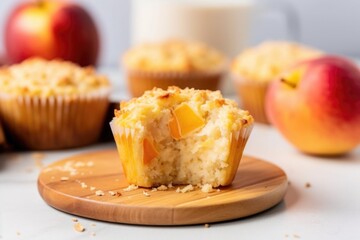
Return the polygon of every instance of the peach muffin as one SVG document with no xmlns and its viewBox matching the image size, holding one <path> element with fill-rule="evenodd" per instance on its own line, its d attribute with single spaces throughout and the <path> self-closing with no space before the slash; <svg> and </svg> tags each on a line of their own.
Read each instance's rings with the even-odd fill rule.
<svg viewBox="0 0 360 240">
<path fill-rule="evenodd" d="M 108 104 L 108 98 L 110 87 L 108 79 L 104 76 L 96 74 L 92 67 L 82 68 L 70 62 L 55 60 L 49 61 L 38 58 L 33 58 L 16 65 L 0 68 L 0 114 L 3 126 L 7 130 L 9 137 L 17 144 L 28 149 L 57 149 L 81 146 L 92 143 L 98 139 Z"/>
<path fill-rule="evenodd" d="M 241 100 L 243 108 L 249 110 L 257 122 L 265 123 L 269 123 L 265 113 L 264 105 L 267 89 L 270 82 L 280 76 L 281 73 L 293 65 L 300 61 L 306 60 L 320 56 L 322 52 L 296 43 L 288 42 L 264 42 L 258 46 L 251 48 L 245 50 L 235 58 L 232 64 L 231 69 L 236 89 Z"/>
<path fill-rule="evenodd" d="M 234 101 L 223 98 L 219 91 L 184 89 L 170 87 L 166 90 L 155 88 L 150 91 L 146 91 L 141 97 L 133 99 L 127 102 L 122 102 L 120 110 L 115 112 L 115 117 L 110 123 L 117 146 L 124 172 L 129 183 L 145 187 L 158 186 L 164 184 L 210 184 L 214 187 L 227 185 L 231 184 L 237 170 L 244 148 L 252 129 L 253 123 L 253 117 L 246 111 L 239 109 Z"/>
<path fill-rule="evenodd" d="M 196 42 L 188 42 L 177 40 L 169 40 L 164 42 L 144 44 L 133 48 L 126 52 L 123 58 L 124 65 L 127 75 L 127 81 L 130 92 L 132 96 L 137 97 L 143 94 L 147 90 L 151 90 L 154 86 L 165 89 L 169 86 L 175 85 L 181 88 L 190 87 L 200 89 L 204 89 L 215 90 L 219 89 L 220 81 L 226 70 L 226 58 L 218 51 L 202 43 Z"/>
</svg>

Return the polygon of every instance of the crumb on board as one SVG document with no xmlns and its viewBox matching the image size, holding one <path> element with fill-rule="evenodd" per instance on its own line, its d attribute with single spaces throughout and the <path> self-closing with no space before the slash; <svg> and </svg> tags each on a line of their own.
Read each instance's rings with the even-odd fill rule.
<svg viewBox="0 0 360 240">
<path fill-rule="evenodd" d="M 72 222 L 78 222 L 78 219 L 76 218 L 72 218 Z"/>
<path fill-rule="evenodd" d="M 210 224 L 205 224 L 204 226 L 205 228 L 209 228 L 210 226 Z"/>
<path fill-rule="evenodd" d="M 22 234 L 18 231 L 16 231 L 16 235 L 19 236 Z"/>
<path fill-rule="evenodd" d="M 150 191 L 155 192 L 159 190 L 156 188 L 152 188 L 152 190 Z"/>
<path fill-rule="evenodd" d="M 74 225 L 74 230 L 78 232 L 84 232 L 85 230 L 85 228 L 80 224 L 82 223 L 76 222 Z"/>
<path fill-rule="evenodd" d="M 94 223 L 92 223 L 91 226 L 95 227 L 97 225 Z"/>
<path fill-rule="evenodd" d="M 96 196 L 104 196 L 105 195 L 103 191 L 101 190 L 97 190 L 95 193 Z"/>
<path fill-rule="evenodd" d="M 117 196 L 117 197 L 121 196 L 121 193 L 117 191 L 108 191 L 108 193 L 112 196 Z"/>
<path fill-rule="evenodd" d="M 161 191 L 165 191 L 168 190 L 168 187 L 164 185 L 162 185 L 158 187 L 157 186 L 157 190 Z"/>
<path fill-rule="evenodd" d="M 207 193 L 213 192 L 214 190 L 211 184 L 204 184 L 203 186 L 202 184 L 201 190 L 202 192 Z"/>
<path fill-rule="evenodd" d="M 167 187 L 170 189 L 175 187 L 173 185 L 172 183 L 173 182 L 169 183 Z"/>
<path fill-rule="evenodd" d="M 186 193 L 191 191 L 195 189 L 194 188 L 193 185 L 190 184 L 186 186 L 181 189 L 179 188 L 177 188 L 176 192 L 181 193 Z"/>
<path fill-rule="evenodd" d="M 97 233 L 93 232 L 92 231 L 91 236 L 96 236 L 96 234 Z"/>
<path fill-rule="evenodd" d="M 138 186 L 133 184 L 130 185 L 126 188 L 122 189 L 126 192 L 132 191 L 138 189 Z"/>
<path fill-rule="evenodd" d="M 61 177 L 60 180 L 63 181 L 68 181 L 69 179 L 69 177 Z"/>
<path fill-rule="evenodd" d="M 144 189 L 143 194 L 144 196 L 149 197 L 151 196 L 148 191 L 145 191 Z"/>
<path fill-rule="evenodd" d="M 305 188 L 310 188 L 311 186 L 312 185 L 308 182 L 305 183 Z"/>
<path fill-rule="evenodd" d="M 300 238 L 300 236 L 296 234 L 293 234 L 293 237 L 296 238 Z"/>
<path fill-rule="evenodd" d="M 86 183 L 82 182 L 80 184 L 82 189 L 83 188 L 87 188 L 88 187 Z"/>
<path fill-rule="evenodd" d="M 92 186 L 90 188 L 91 192 L 92 191 L 96 190 L 96 188 Z"/>
</svg>

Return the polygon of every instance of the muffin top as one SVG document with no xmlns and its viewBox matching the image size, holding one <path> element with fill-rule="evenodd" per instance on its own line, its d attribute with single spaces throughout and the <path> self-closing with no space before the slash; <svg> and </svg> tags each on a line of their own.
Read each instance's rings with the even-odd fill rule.
<svg viewBox="0 0 360 240">
<path fill-rule="evenodd" d="M 245 50 L 233 60 L 231 68 L 233 73 L 249 80 L 262 81 L 270 81 L 277 77 L 285 70 L 297 62 L 317 57 L 323 54 L 322 52 L 296 43 L 288 42 L 283 42 L 265 42 L 255 47 Z"/>
<path fill-rule="evenodd" d="M 156 120 L 169 113 L 175 114 L 178 109 L 179 117 L 178 121 L 182 120 L 186 121 L 193 116 L 193 123 L 196 120 L 208 122 L 209 119 L 217 119 L 213 121 L 222 121 L 228 125 L 222 127 L 232 131 L 238 131 L 242 126 L 252 124 L 253 119 L 249 112 L 240 109 L 235 101 L 228 99 L 222 97 L 220 91 L 198 90 L 188 88 L 182 89 L 172 86 L 165 90 L 158 88 L 145 92 L 141 97 L 132 99 L 128 101 L 121 102 L 120 106 L 120 110 L 116 111 L 114 121 L 119 125 L 126 128 L 133 128 L 141 130 L 143 126 L 146 126 L 146 122 L 151 122 Z"/>
<path fill-rule="evenodd" d="M 38 58 L 32 58 L 22 62 L 22 63 L 0 68 L 0 92 L 13 95 L 20 95 L 46 97 L 53 96 L 69 96 L 86 94 L 90 94 L 98 91 L 102 89 L 108 89 L 110 85 L 108 79 L 104 76 L 96 74 L 94 68 L 90 67 L 81 68 L 81 67 L 73 63 L 65 61 L 55 60 L 50 61 Z"/>
<path fill-rule="evenodd" d="M 124 56 L 123 60 L 127 69 L 132 70 L 136 70 L 156 72 L 178 72 L 182 73 L 195 72 L 218 72 L 224 70 L 224 66 L 226 61 L 225 57 L 218 51 L 200 42 L 188 42 L 177 40 L 171 40 L 159 43 L 144 44 L 129 50 Z"/>
</svg>

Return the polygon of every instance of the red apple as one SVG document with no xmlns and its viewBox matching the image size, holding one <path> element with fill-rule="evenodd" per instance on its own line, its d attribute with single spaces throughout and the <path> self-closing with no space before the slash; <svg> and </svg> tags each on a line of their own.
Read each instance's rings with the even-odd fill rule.
<svg viewBox="0 0 360 240">
<path fill-rule="evenodd" d="M 21 2 L 10 15 L 7 21 L 5 29 L 5 45 L 9 61 L 12 63 L 20 62 L 25 59 L 34 56 L 42 57 L 48 59 L 58 58 L 75 62 L 82 66 L 95 65 L 97 61 L 99 50 L 99 35 L 95 23 L 87 11 L 80 6 L 69 2 L 45 0 L 31 1 Z"/>
<path fill-rule="evenodd" d="M 355 64 L 343 58 L 332 56 L 325 56 L 300 63 L 295 66 L 286 73 L 283 78 L 273 82 L 269 88 L 266 100 L 266 111 L 271 123 L 294 145 L 303 152 L 320 155 L 336 155 L 345 153 L 356 147 L 360 142 L 360 72 Z"/>
</svg>

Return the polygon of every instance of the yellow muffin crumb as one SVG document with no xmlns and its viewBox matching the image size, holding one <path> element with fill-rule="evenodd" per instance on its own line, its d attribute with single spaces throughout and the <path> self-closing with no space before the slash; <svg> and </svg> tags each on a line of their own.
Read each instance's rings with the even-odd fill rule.
<svg viewBox="0 0 360 240">
<path fill-rule="evenodd" d="M 197 72 L 209 72 L 222 70 L 225 63 L 225 57 L 218 51 L 200 42 L 188 42 L 177 40 L 168 40 L 168 41 L 157 43 L 151 43 L 140 45 L 129 50 L 124 57 L 124 63 L 128 69 L 158 72 Z"/>
<path fill-rule="evenodd" d="M 260 81 L 271 81 L 289 67 L 299 61 L 310 59 L 322 55 L 322 52 L 296 43 L 291 42 L 273 41 L 265 42 L 257 46 L 245 50 L 235 58 L 232 64 L 232 72 L 241 76 L 249 80 Z"/>
<path fill-rule="evenodd" d="M 55 60 L 50 61 L 39 58 L 31 58 L 20 63 L 7 67 L 0 68 L 0 91 L 3 93 L 15 95 L 24 95 L 45 97 L 54 96 L 68 96 L 86 94 L 93 92 L 98 92 L 100 88 L 109 89 L 109 80 L 104 76 L 96 74 L 96 73 L 93 67 L 89 67 L 83 68 L 73 63 L 65 61 Z"/>
<path fill-rule="evenodd" d="M 147 91 L 143 96 L 121 103 L 121 109 L 115 113 L 115 117 L 111 123 L 112 129 L 126 176 L 129 183 L 147 187 L 174 184 L 210 184 L 215 187 L 221 185 L 227 185 L 231 183 L 237 168 L 243 149 L 251 131 L 253 120 L 252 116 L 246 111 L 239 109 L 235 101 L 223 98 L 219 91 L 187 89 L 180 89 L 176 87 L 170 87 L 166 90 L 156 88 L 151 91 Z"/>
</svg>

